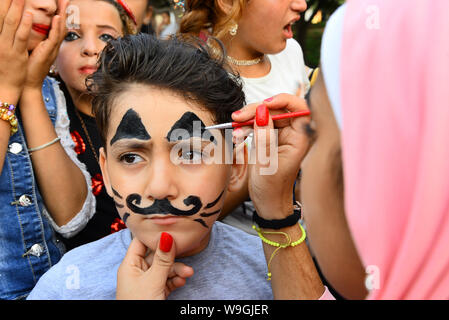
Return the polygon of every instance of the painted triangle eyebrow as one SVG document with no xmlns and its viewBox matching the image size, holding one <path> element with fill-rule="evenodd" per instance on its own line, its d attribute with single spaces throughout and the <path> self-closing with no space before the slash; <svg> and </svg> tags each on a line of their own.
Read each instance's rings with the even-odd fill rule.
<svg viewBox="0 0 449 320">
<path fill-rule="evenodd" d="M 151 139 L 151 137 L 147 131 L 141 120 L 141 118 L 137 112 L 130 108 L 124 115 L 121 121 L 113 138 L 111 139 L 110 144 L 111 146 L 116 142 L 122 139 L 133 139 L 144 140 L 146 141 Z"/>
<path fill-rule="evenodd" d="M 195 113 L 191 112 L 187 112 L 175 123 L 167 134 L 166 139 L 170 142 L 175 142 L 181 140 L 185 137 L 174 135 L 173 132 L 178 129 L 186 130 L 189 135 L 189 138 L 195 137 L 204 138 L 206 133 L 209 133 L 205 136 L 211 137 L 208 140 L 216 144 L 218 143 L 215 138 L 209 130 L 205 129 L 207 127 L 204 123 Z M 194 129 L 199 128 L 194 126 L 194 122 L 200 122 L 200 131 Z"/>
</svg>

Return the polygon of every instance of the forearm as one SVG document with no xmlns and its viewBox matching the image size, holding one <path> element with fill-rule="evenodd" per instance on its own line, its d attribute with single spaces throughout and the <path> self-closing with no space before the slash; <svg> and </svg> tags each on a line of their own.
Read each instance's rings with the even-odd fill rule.
<svg viewBox="0 0 449 320">
<path fill-rule="evenodd" d="M 274 299 L 281 300 L 295 299 L 302 300 L 315 300 L 320 298 L 323 294 L 325 289 L 309 252 L 306 242 L 305 241 L 296 246 L 279 249 L 272 259 L 273 253 L 277 248 L 273 246 L 263 243 L 264 252 L 271 275 L 271 282 Z M 263 231 L 287 233 L 293 242 L 301 238 L 303 232 L 298 225 L 277 230 L 263 229 Z M 285 236 L 278 234 L 270 234 L 265 237 L 271 240 L 280 243 L 285 243 L 286 240 Z"/>
<path fill-rule="evenodd" d="M 4 162 L 8 146 L 9 139 L 10 135 L 10 126 L 8 122 L 0 120 L 0 174 L 1 174 L 3 167 Z"/>
<path fill-rule="evenodd" d="M 72 219 L 82 208 L 87 195 L 87 190 L 86 181 L 80 169 L 71 160 L 60 143 L 54 143 L 46 148 L 33 152 L 31 157 L 36 178 L 46 207 L 51 214 L 56 224 L 60 226 L 64 225 Z M 57 136 L 44 104 L 42 94 L 40 90 L 25 89 L 21 98 L 21 113 L 23 125 L 27 140 L 28 148 L 35 148 L 54 140 Z"/>
<path fill-rule="evenodd" d="M 10 136 L 11 126 L 9 122 L 4 120 L 0 120 L 0 174 L 1 174 L 8 146 Z M 11 90 L 0 90 L 0 101 L 4 103 L 12 104 L 13 105 L 17 105 L 19 93 L 11 92 Z"/>
</svg>

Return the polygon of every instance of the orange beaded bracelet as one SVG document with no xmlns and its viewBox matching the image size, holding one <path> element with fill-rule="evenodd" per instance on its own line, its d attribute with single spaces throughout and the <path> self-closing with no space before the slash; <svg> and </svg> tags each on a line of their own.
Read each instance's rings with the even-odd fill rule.
<svg viewBox="0 0 449 320">
<path fill-rule="evenodd" d="M 11 137 L 14 134 L 18 131 L 18 122 L 14 112 L 15 112 L 15 106 L 7 103 L 4 103 L 0 102 L 0 119 L 6 121 L 11 125 L 11 129 L 10 133 Z"/>
</svg>

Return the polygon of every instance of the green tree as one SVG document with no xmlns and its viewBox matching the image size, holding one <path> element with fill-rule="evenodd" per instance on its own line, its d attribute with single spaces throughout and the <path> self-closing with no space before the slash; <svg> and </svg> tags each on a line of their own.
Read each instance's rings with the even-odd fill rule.
<svg viewBox="0 0 449 320">
<path fill-rule="evenodd" d="M 295 38 L 300 44 L 304 51 L 306 64 L 312 67 L 316 67 L 319 63 L 321 38 L 325 23 L 336 9 L 346 1 L 344 0 L 307 0 L 308 10 L 302 14 L 300 21 L 294 25 L 294 32 Z M 312 20 L 316 17 L 319 12 L 321 12 L 322 18 L 322 22 L 317 25 L 312 25 Z"/>
</svg>

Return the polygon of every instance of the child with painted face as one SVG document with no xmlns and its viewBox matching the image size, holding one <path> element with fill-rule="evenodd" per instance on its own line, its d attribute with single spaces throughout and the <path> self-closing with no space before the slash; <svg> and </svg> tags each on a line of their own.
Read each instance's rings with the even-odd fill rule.
<svg viewBox="0 0 449 320">
<path fill-rule="evenodd" d="M 89 210 L 95 202 L 92 194 L 88 193 L 88 174 L 84 175 L 76 164 L 76 155 L 73 151 L 73 144 L 68 129 L 65 125 L 65 105 L 61 101 L 56 81 L 47 77 L 50 66 L 56 56 L 64 34 L 66 2 L 53 0 L 1 0 L 0 5 L 0 100 L 2 101 L 0 127 L 0 199 L 2 204 L 0 208 L 0 299 L 23 299 L 31 290 L 40 276 L 59 260 L 64 252 L 64 246 L 56 239 L 53 228 L 67 234 L 74 231 L 70 221 L 79 214 Z"/>
<path fill-rule="evenodd" d="M 104 143 L 99 159 L 108 193 L 114 199 L 119 213 L 128 228 L 97 241 L 70 251 L 63 257 L 62 261 L 44 276 L 30 295 L 30 299 L 112 299 L 116 298 L 117 271 L 128 250 L 127 261 L 132 260 L 143 269 L 133 268 L 138 275 L 149 269 L 158 292 L 148 298 L 170 299 L 273 299 L 270 282 L 266 281 L 267 267 L 260 238 L 216 221 L 228 192 L 241 188 L 247 168 L 247 164 L 238 164 L 233 161 L 232 134 L 225 140 L 226 132 L 207 130 L 206 126 L 229 121 L 232 113 L 245 105 L 244 93 L 238 79 L 228 73 L 221 61 L 213 60 L 205 49 L 176 40 L 159 41 L 152 36 L 141 34 L 111 41 L 102 53 L 100 68 L 89 81 L 89 93 L 94 97 L 93 109 Z M 77 290 L 66 287 L 68 266 L 75 267 L 73 283 Z M 117 292 L 117 298 L 128 298 L 126 290 Z M 231 162 L 225 162 L 226 155 L 230 156 Z M 127 264 L 120 270 L 126 272 Z"/>
<path fill-rule="evenodd" d="M 106 193 L 99 165 L 99 149 L 101 145 L 100 137 L 91 108 L 92 97 L 88 95 L 85 82 L 87 77 L 97 70 L 97 62 L 99 54 L 110 40 L 136 32 L 136 27 L 133 15 L 124 1 L 106 0 L 71 0 L 68 12 L 73 14 L 73 19 L 69 19 L 68 29 L 54 65 L 55 70 L 62 81 L 60 85 L 65 97 L 70 125 L 70 133 L 76 144 L 75 151 L 80 162 L 85 165 L 91 177 L 90 184 L 91 189 L 96 199 L 96 208 L 77 221 L 82 230 L 75 235 L 62 239 L 68 250 L 80 245 L 97 240 L 121 228 L 125 227 L 117 212 L 113 201 Z"/>
</svg>

